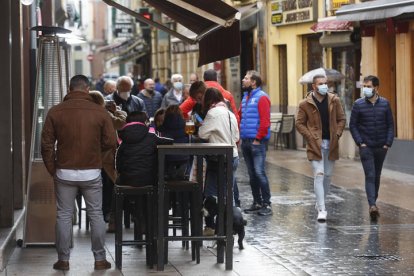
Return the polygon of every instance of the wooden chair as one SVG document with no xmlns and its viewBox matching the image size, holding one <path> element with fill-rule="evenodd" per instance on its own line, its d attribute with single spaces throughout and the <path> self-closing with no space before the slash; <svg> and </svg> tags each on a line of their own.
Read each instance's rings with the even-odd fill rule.
<svg viewBox="0 0 414 276">
<path fill-rule="evenodd" d="M 278 149 L 279 145 L 282 150 L 286 145 L 287 148 L 288 141 L 287 136 L 293 131 L 295 123 L 295 120 L 294 115 L 283 114 L 281 124 L 279 130 L 276 134 L 274 141 L 274 149 Z"/>
</svg>

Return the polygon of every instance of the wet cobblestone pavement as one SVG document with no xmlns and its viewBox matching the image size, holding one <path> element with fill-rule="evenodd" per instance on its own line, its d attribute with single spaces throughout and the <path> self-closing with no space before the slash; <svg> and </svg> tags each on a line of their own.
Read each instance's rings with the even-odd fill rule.
<svg viewBox="0 0 414 276">
<path fill-rule="evenodd" d="M 325 224 L 316 222 L 315 197 L 313 191 L 313 179 L 267 162 L 266 167 L 271 188 L 273 216 L 263 217 L 254 214 L 245 216 L 248 222 L 245 241 L 248 245 L 256 247 L 274 261 L 282 265 L 294 274 L 299 275 L 414 275 L 414 213 L 410 211 L 386 204 L 378 204 L 381 215 L 377 222 L 371 222 L 368 213 L 368 208 L 365 194 L 358 190 L 345 190 L 332 185 L 327 201 L 328 220 Z M 242 208 L 250 206 L 252 200 L 247 171 L 242 157 L 237 175 Z M 335 169 L 341 169 L 338 165 Z"/>
</svg>

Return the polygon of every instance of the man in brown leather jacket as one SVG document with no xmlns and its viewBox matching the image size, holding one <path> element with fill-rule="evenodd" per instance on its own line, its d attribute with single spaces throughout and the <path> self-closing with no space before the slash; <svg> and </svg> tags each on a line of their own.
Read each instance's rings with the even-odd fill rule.
<svg viewBox="0 0 414 276">
<path fill-rule="evenodd" d="M 51 108 L 48 112 L 42 133 L 41 150 L 44 163 L 50 175 L 54 177 L 57 209 L 56 234 L 56 247 L 58 255 L 58 260 L 52 267 L 58 270 L 69 270 L 69 266 L 72 220 L 76 195 L 79 189 L 85 200 L 91 224 L 91 233 L 92 249 L 95 259 L 95 269 L 107 269 L 111 267 L 110 263 L 106 261 L 105 240 L 105 225 L 102 213 L 102 184 L 101 180 L 102 152 L 116 147 L 116 140 L 115 131 L 112 125 L 111 119 L 104 107 L 95 104 L 89 94 L 89 82 L 86 76 L 76 75 L 70 81 L 69 92 L 61 103 Z"/>
<path fill-rule="evenodd" d="M 296 120 L 296 128 L 304 137 L 307 143 L 307 156 L 312 164 L 314 175 L 314 188 L 317 202 L 315 206 L 318 212 L 317 220 L 321 222 L 325 222 L 327 218 L 327 212 L 325 206 L 326 197 L 329 190 L 330 182 L 335 160 L 339 159 L 339 148 L 338 141 L 344 129 L 346 120 L 340 100 L 335 94 L 328 93 L 327 78 L 322 75 L 316 75 L 313 79 L 313 90 L 309 92 L 306 98 L 300 102 Z"/>
</svg>

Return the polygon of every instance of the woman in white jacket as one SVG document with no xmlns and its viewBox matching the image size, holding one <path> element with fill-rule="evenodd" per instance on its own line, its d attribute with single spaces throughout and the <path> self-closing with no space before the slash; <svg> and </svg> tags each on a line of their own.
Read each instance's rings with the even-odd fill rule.
<svg viewBox="0 0 414 276">
<path fill-rule="evenodd" d="M 203 108 L 208 111 L 202 125 L 200 126 L 198 134 L 200 138 L 206 140 L 210 143 L 225 143 L 233 146 L 233 180 L 234 180 L 239 161 L 237 146 L 237 142 L 239 139 L 239 132 L 237 120 L 234 114 L 229 109 L 221 93 L 216 88 L 208 88 L 204 95 L 203 104 Z M 206 178 L 205 182 L 204 195 L 206 197 L 212 196 L 217 198 L 217 179 L 218 163 L 210 158 L 208 158 L 207 161 Z M 214 217 L 215 214 L 210 214 L 210 216 L 206 217 L 206 228 L 204 232 L 208 233 L 215 228 Z M 230 202 L 234 202 L 232 198 Z M 237 182 L 233 181 L 234 185 Z"/>
</svg>

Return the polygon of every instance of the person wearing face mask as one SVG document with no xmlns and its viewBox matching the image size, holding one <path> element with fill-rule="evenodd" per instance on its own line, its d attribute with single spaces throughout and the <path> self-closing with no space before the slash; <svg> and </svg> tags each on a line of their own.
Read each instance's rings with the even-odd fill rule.
<svg viewBox="0 0 414 276">
<path fill-rule="evenodd" d="M 144 81 L 144 89 L 139 92 L 138 97 L 144 101 L 147 112 L 148 117 L 154 117 L 155 112 L 161 107 L 162 99 L 163 98 L 161 93 L 160 92 L 155 90 L 155 81 L 149 78 Z"/>
<path fill-rule="evenodd" d="M 316 203 L 315 207 L 318 212 L 317 220 L 320 222 L 325 222 L 327 218 L 327 212 L 325 204 L 326 198 L 328 193 L 335 161 L 339 159 L 339 139 L 342 134 L 346 121 L 344 112 L 339 98 L 334 94 L 328 92 L 327 78 L 323 75 L 317 75 L 313 77 L 312 86 L 313 90 L 309 92 L 306 98 L 300 102 L 296 118 L 296 127 L 298 132 L 302 134 L 307 143 L 307 158 L 312 163 L 314 178 L 314 189 L 316 197 Z"/>
<path fill-rule="evenodd" d="M 370 75 L 364 78 L 362 90 L 364 97 L 356 100 L 353 106 L 350 119 L 350 131 L 355 142 L 359 147 L 360 157 L 365 175 L 365 186 L 369 207 L 369 213 L 372 220 L 376 220 L 379 215 L 379 211 L 376 205 L 380 184 L 380 179 L 382 168 L 388 149 L 392 145 L 394 137 L 394 126 L 393 117 L 389 101 L 378 94 L 379 84 L 379 79 L 375 76 Z"/>
<path fill-rule="evenodd" d="M 180 105 L 183 101 L 183 87 L 184 89 L 183 80 L 183 76 L 179 74 L 173 74 L 171 77 L 171 81 L 173 86 L 165 95 L 162 102 L 161 107 L 161 108 L 166 109 L 168 106 L 173 105 Z"/>
<path fill-rule="evenodd" d="M 116 87 L 117 91 L 105 97 L 106 100 L 111 100 L 124 111 L 128 114 L 135 111 L 141 111 L 146 112 L 146 109 L 144 101 L 136 96 L 131 95 L 131 90 L 133 85 L 133 81 L 130 77 L 126 76 L 122 76 L 117 79 Z"/>
</svg>

